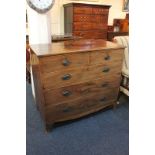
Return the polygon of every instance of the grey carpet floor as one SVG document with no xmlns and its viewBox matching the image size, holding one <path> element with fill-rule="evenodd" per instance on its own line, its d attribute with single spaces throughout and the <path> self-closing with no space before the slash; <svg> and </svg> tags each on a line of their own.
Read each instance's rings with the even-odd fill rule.
<svg viewBox="0 0 155 155">
<path fill-rule="evenodd" d="M 122 103 L 118 106 L 116 110 L 111 109 L 102 111 L 81 119 L 76 120 L 68 123 L 64 123 L 57 126 L 49 133 L 45 133 L 43 123 L 41 119 L 40 115 L 35 106 L 34 101 L 32 96 L 31 87 L 27 82 L 26 85 L 26 97 L 27 101 L 26 102 L 27 106 L 26 107 L 26 147 L 27 155 L 128 155 L 129 153 L 129 108 L 128 99 L 122 95 L 119 102 Z"/>
</svg>

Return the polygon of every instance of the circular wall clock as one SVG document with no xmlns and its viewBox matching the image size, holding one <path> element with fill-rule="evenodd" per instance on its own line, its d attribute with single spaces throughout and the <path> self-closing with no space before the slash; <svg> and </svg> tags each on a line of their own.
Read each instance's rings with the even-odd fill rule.
<svg viewBox="0 0 155 155">
<path fill-rule="evenodd" d="M 39 13 L 45 13 L 51 9 L 54 4 L 55 0 L 27 0 L 28 5 L 33 9 Z"/>
</svg>

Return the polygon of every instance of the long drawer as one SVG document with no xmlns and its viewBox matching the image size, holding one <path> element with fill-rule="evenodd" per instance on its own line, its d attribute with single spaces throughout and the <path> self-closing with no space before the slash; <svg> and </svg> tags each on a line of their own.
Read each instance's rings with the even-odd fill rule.
<svg viewBox="0 0 155 155">
<path fill-rule="evenodd" d="M 75 84 L 87 82 L 89 81 L 98 79 L 103 78 L 103 80 L 107 79 L 108 78 L 115 77 L 113 78 L 120 77 L 121 71 L 121 67 L 120 63 L 122 62 L 117 62 L 117 63 L 106 65 L 102 65 L 85 67 L 78 69 L 63 70 L 55 72 L 45 73 L 47 74 L 42 74 L 42 78 L 43 88 L 46 89 L 53 89 L 67 86 Z"/>
<path fill-rule="evenodd" d="M 87 53 L 84 53 L 80 54 L 82 53 L 70 54 L 65 54 L 53 56 L 45 57 L 40 58 L 40 68 L 42 73 L 45 73 L 57 71 L 62 69 L 62 70 L 75 67 L 87 66 L 89 62 L 89 53 L 85 52 Z"/>
<path fill-rule="evenodd" d="M 62 104 L 51 106 L 45 107 L 45 112 L 46 122 L 49 123 L 53 122 L 54 121 L 63 121 L 65 120 L 77 118 L 81 116 L 85 115 L 103 108 L 104 107 L 113 103 L 116 99 L 117 94 L 112 91 L 109 91 L 109 92 L 97 94 L 92 96 L 82 98 L 69 102 L 69 101 Z"/>
<path fill-rule="evenodd" d="M 44 91 L 44 96 L 46 105 L 48 105 L 53 104 L 51 105 L 58 104 L 75 99 L 81 98 L 84 97 L 98 93 L 103 93 L 112 89 L 118 88 L 118 87 L 120 83 L 120 77 L 116 78 L 117 79 L 110 78 L 106 80 L 101 79 L 93 81 L 80 84 L 64 87 L 52 90 Z"/>
</svg>

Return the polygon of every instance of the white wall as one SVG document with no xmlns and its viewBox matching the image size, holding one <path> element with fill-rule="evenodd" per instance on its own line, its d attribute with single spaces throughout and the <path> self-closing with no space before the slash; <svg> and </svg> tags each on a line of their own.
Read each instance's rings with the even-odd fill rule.
<svg viewBox="0 0 155 155">
<path fill-rule="evenodd" d="M 52 29 L 51 33 L 54 34 L 63 34 L 64 32 L 64 15 L 63 4 L 73 2 L 87 3 L 96 4 L 103 4 L 112 5 L 112 6 L 109 11 L 109 14 L 108 25 L 112 25 L 113 23 L 113 19 L 116 18 L 125 18 L 126 13 L 124 12 L 122 12 L 123 0 L 98 0 L 98 2 L 91 2 L 75 0 L 76 1 L 68 0 L 55 0 L 55 4 L 51 10 L 50 13 L 51 11 L 51 31 Z"/>
</svg>

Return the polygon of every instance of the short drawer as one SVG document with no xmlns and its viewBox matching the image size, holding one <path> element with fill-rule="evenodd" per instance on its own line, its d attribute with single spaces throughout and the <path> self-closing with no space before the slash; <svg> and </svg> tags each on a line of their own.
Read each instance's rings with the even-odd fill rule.
<svg viewBox="0 0 155 155">
<path fill-rule="evenodd" d="M 88 23 L 86 24 L 83 22 L 75 22 L 74 21 L 73 26 L 74 31 L 80 31 L 78 30 L 82 31 L 80 30 L 87 30 L 85 31 L 89 30 L 92 30 L 92 23 Z"/>
<path fill-rule="evenodd" d="M 60 104 L 60 103 L 76 99 L 84 97 L 98 93 L 104 92 L 103 93 L 112 89 L 119 88 L 120 82 L 120 77 L 115 78 L 115 80 L 113 77 L 106 80 L 101 79 L 88 82 L 80 84 L 70 86 L 66 87 L 64 87 L 52 90 L 44 91 L 44 96 L 46 105 L 48 105 L 52 104 L 52 105 L 56 104 Z"/>
<path fill-rule="evenodd" d="M 92 15 L 78 14 L 74 14 L 73 21 L 76 22 L 85 22 L 86 25 L 86 22 L 92 22 Z"/>
<path fill-rule="evenodd" d="M 89 54 L 87 53 L 79 53 L 77 54 L 70 54 L 58 55 L 46 57 L 40 58 L 40 64 L 41 72 L 44 73 L 52 72 L 63 69 L 64 71 L 64 69 L 68 69 L 74 67 L 79 67 L 88 65 L 89 59 Z"/>
<path fill-rule="evenodd" d="M 73 10 L 73 13 L 76 14 L 92 14 L 92 8 L 91 7 L 83 6 L 75 6 Z"/>
<path fill-rule="evenodd" d="M 45 110 L 46 122 L 49 123 L 55 121 L 62 121 L 77 118 L 81 116 L 83 116 L 90 113 L 97 111 L 109 105 L 113 105 L 116 100 L 117 96 L 117 94 L 118 90 L 114 90 L 104 93 L 96 94 L 96 95 L 83 98 L 78 99 L 73 101 L 64 102 L 63 104 L 55 105 L 51 105 L 46 107 Z"/>
<path fill-rule="evenodd" d="M 108 16 L 109 9 L 101 8 L 94 8 L 96 7 L 92 8 L 92 14 L 104 14 Z"/>
<path fill-rule="evenodd" d="M 75 31 L 74 30 L 73 35 L 83 37 L 81 38 L 92 39 L 106 39 L 107 37 L 107 31 L 105 30 L 92 30 L 90 31 Z"/>
<path fill-rule="evenodd" d="M 90 55 L 90 64 L 94 65 L 97 64 L 95 65 L 100 64 L 113 64 L 113 65 L 117 64 L 115 65 L 119 64 L 121 65 L 123 57 L 123 50 L 119 49 L 121 50 L 108 50 L 91 52 Z"/>
</svg>

